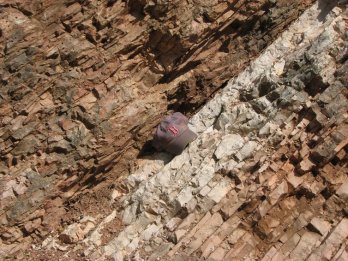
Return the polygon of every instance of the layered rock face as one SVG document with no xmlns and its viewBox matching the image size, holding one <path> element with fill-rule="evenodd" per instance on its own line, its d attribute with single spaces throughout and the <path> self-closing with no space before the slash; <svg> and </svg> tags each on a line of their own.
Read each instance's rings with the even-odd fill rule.
<svg viewBox="0 0 348 261">
<path fill-rule="evenodd" d="M 70 249 L 54 240 L 66 243 L 85 242 L 73 251 L 95 259 L 112 256 L 120 259 L 134 256 L 172 259 L 181 257 L 194 258 L 236 259 L 244 257 L 270 259 L 280 256 L 302 259 L 321 257 L 330 249 L 329 258 L 344 252 L 347 222 L 345 155 L 346 137 L 346 49 L 345 21 L 339 7 L 330 12 L 337 2 L 321 1 L 306 17 L 291 36 L 284 36 L 255 63 L 232 82 L 226 83 L 239 73 L 286 29 L 314 1 L 308 0 L 291 1 L 163 1 L 80 1 L 66 0 L 62 1 L 4 1 L 0 3 L 0 73 L 1 77 L 0 108 L 1 237 L 0 255 L 4 257 L 17 252 L 23 253 L 32 243 L 46 241 L 33 247 Z M 192 126 L 201 136 L 188 150 L 149 180 L 171 157 L 164 154 L 149 155 L 153 152 L 146 144 L 153 128 L 164 114 L 173 110 L 192 115 L 224 85 L 224 89 L 191 120 Z M 105 225 L 111 231 L 109 237 L 105 236 Z M 326 246 L 317 247 L 325 238 Z M 110 212 L 110 205 L 117 210 Z"/>
<path fill-rule="evenodd" d="M 183 153 L 164 165 L 167 160 L 165 154 L 158 153 L 153 155 L 152 160 L 147 160 L 122 182 L 132 189 L 128 194 L 116 187 L 110 197 L 110 204 L 116 200 L 119 204 L 98 221 L 92 217 L 86 217 L 66 227 L 63 232 L 48 238 L 38 247 L 47 253 L 48 249 L 61 249 L 69 258 L 78 255 L 93 260 L 200 260 L 346 260 L 348 255 L 347 248 L 348 229 L 347 172 L 348 118 L 347 78 L 348 64 L 347 56 L 348 44 L 347 26 L 348 12 L 345 6 L 333 8 L 320 2 L 309 9 L 244 71 L 231 81 L 191 119 L 190 126 L 200 135 Z M 68 246 L 63 243 L 75 243 Z"/>
<path fill-rule="evenodd" d="M 348 123 L 347 75 L 348 67 L 347 54 L 348 46 L 347 23 L 348 13 L 346 8 L 327 9 L 319 3 L 311 8 L 278 39 L 249 67 L 232 81 L 191 119 L 191 127 L 199 133 L 199 137 L 181 154 L 153 175 L 146 167 L 139 169 L 127 179 L 133 185 L 134 177 L 145 178 L 134 191 L 122 197 L 121 215 L 113 211 L 82 243 L 85 249 L 83 254 L 93 259 L 113 258 L 117 260 L 219 260 L 346 260 L 348 255 L 347 249 L 348 225 L 347 210 L 348 206 L 347 189 L 348 184 L 347 167 Z M 103 232 L 103 227 L 118 216 L 122 219 L 123 226 L 114 238 L 102 241 L 98 239 Z"/>
</svg>

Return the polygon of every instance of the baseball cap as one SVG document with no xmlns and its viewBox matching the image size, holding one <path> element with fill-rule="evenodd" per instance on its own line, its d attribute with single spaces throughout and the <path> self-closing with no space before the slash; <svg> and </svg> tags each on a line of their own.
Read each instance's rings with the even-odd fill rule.
<svg viewBox="0 0 348 261">
<path fill-rule="evenodd" d="M 176 112 L 164 118 L 158 126 L 154 135 L 152 143 L 155 148 L 159 151 L 166 151 L 172 154 L 177 155 L 181 153 L 185 148 L 187 144 L 191 142 L 197 138 L 197 134 L 190 130 L 188 126 L 188 120 L 181 112 Z"/>
</svg>

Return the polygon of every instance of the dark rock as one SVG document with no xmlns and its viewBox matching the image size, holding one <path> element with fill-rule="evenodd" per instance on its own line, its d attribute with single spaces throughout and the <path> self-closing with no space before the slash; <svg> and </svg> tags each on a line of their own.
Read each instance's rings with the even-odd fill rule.
<svg viewBox="0 0 348 261">
<path fill-rule="evenodd" d="M 32 154 L 36 152 L 40 146 L 40 142 L 34 135 L 30 135 L 26 137 L 17 144 L 15 146 L 11 153 L 16 156 Z"/>
<path fill-rule="evenodd" d="M 12 133 L 11 136 L 16 140 L 20 140 L 22 139 L 33 131 L 37 125 L 37 123 L 35 122 L 30 122 L 30 123 L 21 127 Z"/>
</svg>

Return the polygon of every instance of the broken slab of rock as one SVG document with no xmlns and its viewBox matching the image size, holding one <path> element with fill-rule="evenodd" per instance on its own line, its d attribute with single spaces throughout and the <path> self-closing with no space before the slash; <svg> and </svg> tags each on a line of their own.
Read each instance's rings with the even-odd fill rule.
<svg viewBox="0 0 348 261">
<path fill-rule="evenodd" d="M 79 242 L 79 241 L 83 240 L 86 235 L 96 226 L 96 222 L 94 218 L 88 216 L 81 219 L 79 223 L 75 223 L 70 225 L 59 235 L 59 239 L 64 243 L 70 244 Z"/>
<path fill-rule="evenodd" d="M 215 151 L 214 154 L 218 160 L 224 158 L 222 157 L 226 157 L 230 156 L 235 153 L 241 148 L 243 147 L 244 143 L 244 139 L 238 134 L 229 134 L 225 136 L 224 136 Z"/>
<path fill-rule="evenodd" d="M 314 231 L 319 233 L 320 235 L 325 236 L 327 235 L 331 228 L 331 227 L 330 223 L 320 218 L 316 217 L 314 217 L 310 222 L 309 224 L 310 226 Z"/>
<path fill-rule="evenodd" d="M 272 205 L 276 204 L 276 202 L 280 199 L 282 195 L 286 194 L 288 191 L 288 183 L 284 180 L 281 184 L 277 185 L 275 189 L 269 194 L 269 198 L 268 199 L 271 204 Z"/>
<path fill-rule="evenodd" d="M 348 180 L 347 178 L 346 182 L 343 183 L 336 192 L 337 195 L 347 202 L 348 200 Z"/>
<path fill-rule="evenodd" d="M 254 141 L 249 141 L 237 152 L 236 157 L 237 158 L 239 162 L 244 160 L 248 158 L 253 156 L 253 155 L 256 151 L 256 149 L 258 145 L 258 143 Z"/>
</svg>

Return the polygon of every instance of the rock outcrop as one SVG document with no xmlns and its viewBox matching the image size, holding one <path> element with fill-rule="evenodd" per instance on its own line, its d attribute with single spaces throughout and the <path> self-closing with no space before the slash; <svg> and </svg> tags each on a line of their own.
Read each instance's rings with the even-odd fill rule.
<svg viewBox="0 0 348 261">
<path fill-rule="evenodd" d="M 264 0 L 194 1 L 126 1 L 114 0 L 92 1 L 5 1 L 0 2 L 0 145 L 1 227 L 0 256 L 25 258 L 26 253 L 39 258 L 42 249 L 47 256 L 65 252 L 68 260 L 85 256 L 93 260 L 111 257 L 120 260 L 133 257 L 147 258 L 227 260 L 245 258 L 271 260 L 286 258 L 299 260 L 325 258 L 342 258 L 346 257 L 347 203 L 346 146 L 348 142 L 347 107 L 347 16 L 343 2 L 321 0 L 313 6 L 280 37 L 281 33 L 312 4 L 313 0 L 279 1 Z M 175 109 L 192 116 L 191 126 L 200 136 L 183 154 L 173 159 L 164 153 L 154 153 L 148 145 L 152 130 L 164 114 Z"/>
<path fill-rule="evenodd" d="M 118 211 L 112 211 L 80 245 L 71 250 L 78 251 L 83 247 L 83 255 L 93 260 L 101 260 L 111 257 L 117 260 L 242 260 L 345 260 L 348 234 L 347 202 L 345 189 L 347 185 L 347 148 L 348 130 L 347 111 L 348 107 L 347 88 L 347 10 L 336 7 L 331 11 L 326 9 L 319 3 L 309 9 L 244 71 L 235 78 L 191 119 L 191 126 L 200 136 L 181 154 L 164 166 L 154 163 L 150 169 L 144 166 L 123 181 L 135 189 L 126 195 L 120 195 Z M 117 217 L 123 221 L 119 231 L 105 241 L 96 240 L 105 227 Z M 136 175 L 140 183 L 134 182 Z M 51 243 L 58 240 L 51 238 Z"/>
</svg>

